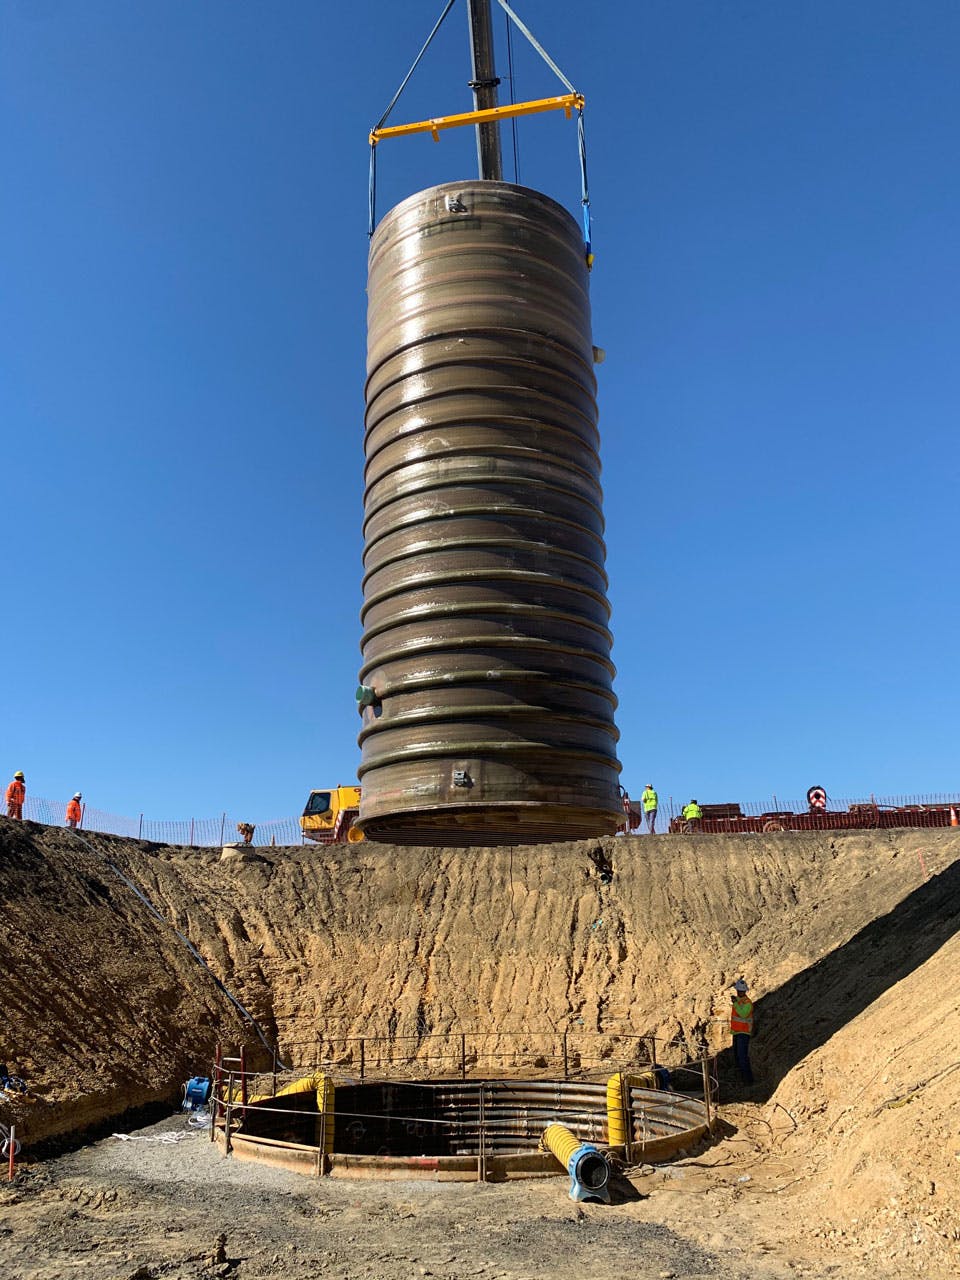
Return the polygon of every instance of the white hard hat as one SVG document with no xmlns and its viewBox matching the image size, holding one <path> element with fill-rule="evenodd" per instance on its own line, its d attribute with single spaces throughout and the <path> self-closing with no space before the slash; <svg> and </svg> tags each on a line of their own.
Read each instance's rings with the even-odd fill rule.
<svg viewBox="0 0 960 1280">
<path fill-rule="evenodd" d="M 82 798 L 82 794 L 78 792 L 74 794 L 73 799 L 78 800 Z"/>
</svg>

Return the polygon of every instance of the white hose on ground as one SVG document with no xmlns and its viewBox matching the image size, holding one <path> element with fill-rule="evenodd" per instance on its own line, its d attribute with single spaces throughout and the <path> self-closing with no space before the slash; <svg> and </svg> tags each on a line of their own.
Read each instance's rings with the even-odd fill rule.
<svg viewBox="0 0 960 1280">
<path fill-rule="evenodd" d="M 10 1151 L 10 1133 L 8 1127 L 0 1123 L 0 1158 L 9 1159 Z M 19 1139 L 14 1138 L 13 1145 L 13 1151 L 14 1157 L 18 1156 L 21 1150 L 21 1144 Z"/>
</svg>

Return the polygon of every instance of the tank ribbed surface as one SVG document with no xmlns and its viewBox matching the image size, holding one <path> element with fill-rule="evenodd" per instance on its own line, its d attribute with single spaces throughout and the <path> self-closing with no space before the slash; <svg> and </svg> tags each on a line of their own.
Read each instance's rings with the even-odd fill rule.
<svg viewBox="0 0 960 1280">
<path fill-rule="evenodd" d="M 601 503 L 600 468 L 587 274 L 578 226 L 564 208 L 537 192 L 504 183 L 474 181 L 435 187 L 407 199 L 387 215 L 372 238 L 369 268 L 362 679 L 382 701 L 363 713 L 360 826 L 374 839 L 403 843 L 458 845 L 532 842 L 611 833 L 624 818 L 619 795 Z"/>
</svg>

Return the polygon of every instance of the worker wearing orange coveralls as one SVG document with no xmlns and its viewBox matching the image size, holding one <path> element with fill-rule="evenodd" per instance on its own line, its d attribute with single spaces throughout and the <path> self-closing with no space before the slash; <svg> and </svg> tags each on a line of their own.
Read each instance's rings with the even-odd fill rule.
<svg viewBox="0 0 960 1280">
<path fill-rule="evenodd" d="M 745 980 L 741 978 L 734 983 L 734 991 L 731 997 L 730 1028 L 732 1036 L 734 1055 L 737 1068 L 744 1083 L 749 1085 L 753 1083 L 753 1076 L 749 1056 L 750 1039 L 753 1031 L 754 1018 L 753 1013 L 753 1004 L 747 995 L 748 986 Z"/>
<path fill-rule="evenodd" d="M 76 793 L 68 804 L 66 811 L 66 824 L 68 828 L 75 829 L 78 827 L 82 818 L 81 793 Z"/>
<path fill-rule="evenodd" d="M 22 813 L 25 796 L 25 780 L 23 771 L 17 771 L 6 789 L 7 816 L 17 820 L 22 820 Z"/>
</svg>

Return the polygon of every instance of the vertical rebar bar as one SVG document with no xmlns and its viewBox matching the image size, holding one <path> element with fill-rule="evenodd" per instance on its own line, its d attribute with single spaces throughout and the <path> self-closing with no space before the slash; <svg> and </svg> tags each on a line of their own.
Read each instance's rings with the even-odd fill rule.
<svg viewBox="0 0 960 1280">
<path fill-rule="evenodd" d="M 485 1129 L 485 1101 L 484 1084 L 482 1080 L 479 1085 L 478 1130 L 479 1147 L 478 1154 L 478 1181 L 486 1182 Z"/>
<path fill-rule="evenodd" d="M 218 1042 L 216 1046 L 214 1066 L 214 1086 L 217 1099 L 217 1111 L 214 1118 L 218 1118 L 222 1111 L 222 1061 L 223 1057 L 222 1050 L 222 1044 Z"/>
<path fill-rule="evenodd" d="M 622 1117 L 625 1139 L 625 1158 L 628 1164 L 632 1164 L 633 1128 L 632 1101 L 630 1090 L 629 1075 L 621 1072 L 621 1091 Z"/>
<path fill-rule="evenodd" d="M 704 1046 L 702 1050 L 701 1059 L 704 1095 L 704 1103 L 708 1130 L 712 1135 L 713 1131 L 713 1121 L 710 1092 L 711 1094 L 706 1047 Z"/>
<path fill-rule="evenodd" d="M 234 1073 L 231 1069 L 228 1076 L 227 1096 L 225 1106 L 225 1144 L 224 1153 L 226 1157 L 231 1153 L 231 1137 L 232 1105 L 234 1090 Z"/>
<path fill-rule="evenodd" d="M 317 1176 L 322 1176 L 325 1170 L 326 1140 L 326 1079 L 324 1079 L 320 1092 L 320 1129 L 317 1160 Z"/>
</svg>

